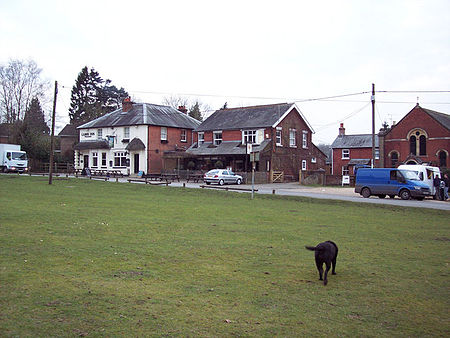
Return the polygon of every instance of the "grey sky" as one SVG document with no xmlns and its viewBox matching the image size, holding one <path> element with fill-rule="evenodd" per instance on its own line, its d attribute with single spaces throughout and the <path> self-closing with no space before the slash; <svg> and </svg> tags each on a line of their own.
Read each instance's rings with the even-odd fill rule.
<svg viewBox="0 0 450 338">
<path fill-rule="evenodd" d="M 410 1 L 144 1 L 12 1 L 0 0 L 0 63 L 5 63 L 10 59 L 34 59 L 43 70 L 44 75 L 51 81 L 57 80 L 64 88 L 60 88 L 57 110 L 59 128 L 68 120 L 68 108 L 71 89 L 82 66 L 94 67 L 102 77 L 111 79 L 116 86 L 123 86 L 137 100 L 160 104 L 164 96 L 190 94 L 216 110 L 228 101 L 228 107 L 298 101 L 297 104 L 315 130 L 314 141 L 331 143 L 337 134 L 339 123 L 344 121 L 348 134 L 371 133 L 371 117 L 370 94 L 347 97 L 338 100 L 301 102 L 302 100 L 371 90 L 371 84 L 375 83 L 377 90 L 450 90 L 450 0 Z M 418 98 L 422 106 L 448 114 L 450 105 L 450 93 L 437 94 L 419 93 L 377 93 L 377 131 L 383 121 L 397 121 L 413 108 Z"/>
</svg>

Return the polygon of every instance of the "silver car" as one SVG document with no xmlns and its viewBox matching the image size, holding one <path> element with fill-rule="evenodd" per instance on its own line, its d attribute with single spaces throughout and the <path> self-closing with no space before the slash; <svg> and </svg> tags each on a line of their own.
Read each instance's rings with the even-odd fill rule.
<svg viewBox="0 0 450 338">
<path fill-rule="evenodd" d="M 230 170 L 222 169 L 215 169 L 208 171 L 204 176 L 204 182 L 208 185 L 212 183 L 216 183 L 220 185 L 229 184 L 238 184 L 238 185 L 242 183 L 242 176 L 236 174 Z"/>
</svg>

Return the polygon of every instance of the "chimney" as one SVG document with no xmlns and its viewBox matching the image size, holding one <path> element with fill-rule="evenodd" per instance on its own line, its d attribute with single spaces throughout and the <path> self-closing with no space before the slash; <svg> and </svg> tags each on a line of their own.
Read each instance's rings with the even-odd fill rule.
<svg viewBox="0 0 450 338">
<path fill-rule="evenodd" d="M 133 102 L 132 102 L 130 97 L 126 98 L 125 98 L 122 103 L 122 110 L 123 112 L 127 112 L 132 108 Z"/>
<path fill-rule="evenodd" d="M 340 123 L 339 134 L 339 136 L 343 136 L 345 135 L 345 131 L 344 124 L 342 123 Z"/>
<path fill-rule="evenodd" d="M 183 105 L 181 106 L 179 106 L 178 109 L 179 111 L 185 114 L 189 113 L 188 112 L 187 108 Z"/>
</svg>

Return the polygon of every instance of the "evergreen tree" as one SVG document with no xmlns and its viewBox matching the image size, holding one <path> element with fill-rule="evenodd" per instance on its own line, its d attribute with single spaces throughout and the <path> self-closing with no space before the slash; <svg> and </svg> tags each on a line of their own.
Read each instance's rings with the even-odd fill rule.
<svg viewBox="0 0 450 338">
<path fill-rule="evenodd" d="M 188 115 L 198 120 L 198 121 L 202 121 L 203 119 L 200 109 L 200 105 L 198 101 L 196 101 L 194 105 L 189 109 L 189 111 Z"/>
<path fill-rule="evenodd" d="M 40 134 L 49 134 L 50 130 L 46 122 L 45 121 L 45 117 L 38 98 L 33 98 L 30 105 L 25 113 L 24 119 L 24 123 L 27 129 L 29 129 L 33 132 Z"/>
<path fill-rule="evenodd" d="M 92 67 L 90 71 L 86 65 L 80 72 L 72 89 L 71 98 L 71 102 L 69 110 L 70 123 L 78 125 L 88 122 L 105 114 L 121 107 L 121 101 L 129 95 L 123 88 L 117 89 L 117 87 L 110 85 L 111 81 L 102 79 L 97 71 L 95 71 Z"/>
</svg>

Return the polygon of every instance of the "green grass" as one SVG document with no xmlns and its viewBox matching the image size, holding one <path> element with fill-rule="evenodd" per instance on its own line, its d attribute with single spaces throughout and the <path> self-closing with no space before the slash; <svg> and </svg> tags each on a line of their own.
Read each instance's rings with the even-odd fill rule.
<svg viewBox="0 0 450 338">
<path fill-rule="evenodd" d="M 0 175 L 0 331 L 2 336 L 262 336 L 449 336 L 449 212 L 286 197 L 257 195 L 253 201 L 248 194 L 70 179 L 55 179 L 51 187 L 45 178 Z M 314 245 L 330 238 L 340 246 L 336 276 L 330 275 L 327 287 L 319 282 L 312 252 L 305 250 L 303 245 Z"/>
</svg>

